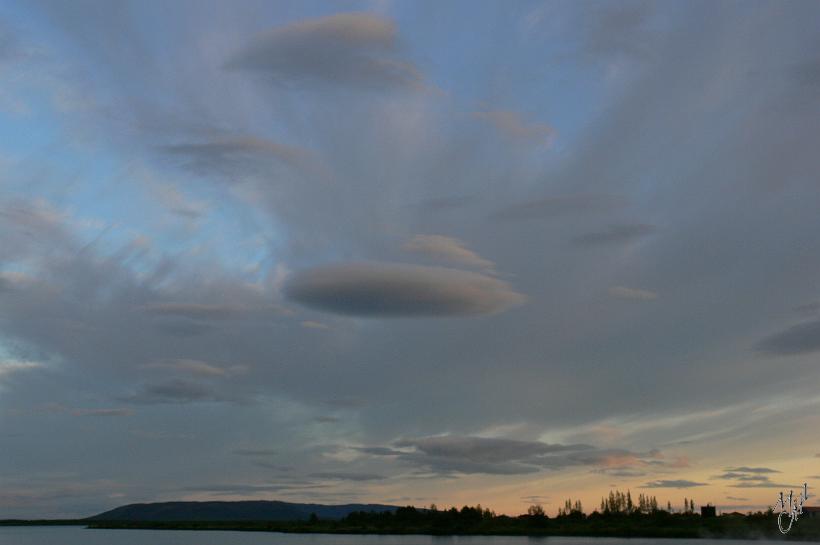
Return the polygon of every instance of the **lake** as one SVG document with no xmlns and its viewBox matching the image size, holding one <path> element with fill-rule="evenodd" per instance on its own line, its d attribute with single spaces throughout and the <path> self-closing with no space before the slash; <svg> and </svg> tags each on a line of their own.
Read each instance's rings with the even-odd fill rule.
<svg viewBox="0 0 820 545">
<path fill-rule="evenodd" d="M 774 544 L 782 545 L 783 541 L 774 541 L 663 539 L 587 538 L 579 537 L 559 537 L 537 538 L 520 537 L 414 536 L 340 535 L 316 534 L 296 534 L 208 531 L 128 530 L 93 530 L 80 527 L 0 527 L 0 545 L 492 545 L 647 545 L 661 543 L 672 545 L 736 545 L 753 543 L 757 545 Z"/>
</svg>

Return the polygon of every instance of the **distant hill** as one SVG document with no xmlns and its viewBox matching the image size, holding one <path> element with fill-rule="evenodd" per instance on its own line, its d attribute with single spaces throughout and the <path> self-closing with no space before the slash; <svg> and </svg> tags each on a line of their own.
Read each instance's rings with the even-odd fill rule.
<svg viewBox="0 0 820 545">
<path fill-rule="evenodd" d="M 355 504 L 333 505 L 292 503 L 277 501 L 183 501 L 177 502 L 147 503 L 126 505 L 88 518 L 89 521 L 139 521 L 160 522 L 183 521 L 296 521 L 307 520 L 313 512 L 321 519 L 341 519 L 353 512 L 361 511 L 374 512 L 395 511 L 398 507 L 378 504 Z"/>
</svg>

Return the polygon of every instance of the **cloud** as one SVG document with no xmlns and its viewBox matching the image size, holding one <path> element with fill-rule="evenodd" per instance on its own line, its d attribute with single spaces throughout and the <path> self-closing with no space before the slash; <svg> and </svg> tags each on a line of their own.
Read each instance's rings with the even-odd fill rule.
<svg viewBox="0 0 820 545">
<path fill-rule="evenodd" d="M 183 317 L 195 320 L 221 320 L 229 318 L 235 315 L 239 311 L 238 307 L 230 305 L 203 304 L 197 303 L 187 303 L 157 302 L 155 303 L 149 303 L 140 307 L 145 311 L 154 315 L 165 316 Z"/>
<path fill-rule="evenodd" d="M 421 201 L 407 206 L 423 212 L 426 211 L 439 212 L 456 210 L 468 206 L 476 201 L 475 196 L 461 195 L 450 195 L 452 196 L 437 197 L 425 199 Z"/>
<path fill-rule="evenodd" d="M 22 372 L 25 372 L 33 370 L 41 369 L 45 367 L 42 363 L 28 361 L 7 360 L 3 361 L 0 361 L 0 380 Z"/>
<path fill-rule="evenodd" d="M 313 418 L 313 421 L 319 423 L 336 423 L 340 422 L 340 418 L 333 416 L 318 416 Z"/>
<path fill-rule="evenodd" d="M 300 326 L 310 329 L 316 329 L 325 330 L 329 329 L 329 326 L 321 322 L 310 320 L 307 320 L 300 322 Z"/>
<path fill-rule="evenodd" d="M 153 190 L 156 197 L 168 211 L 177 216 L 191 220 L 196 220 L 202 218 L 206 213 L 208 209 L 208 205 L 204 202 L 200 201 L 193 201 L 187 198 L 174 186 L 170 184 L 154 184 Z"/>
<path fill-rule="evenodd" d="M 286 314 L 287 310 L 275 304 L 247 305 L 235 304 L 192 303 L 174 302 L 151 302 L 138 307 L 147 313 L 161 317 L 182 318 L 197 321 L 219 321 L 234 318 L 259 317 Z"/>
<path fill-rule="evenodd" d="M 400 456 L 405 453 L 401 450 L 397 450 L 387 447 L 377 447 L 355 447 L 355 451 L 356 450 L 363 453 L 378 456 Z"/>
<path fill-rule="evenodd" d="M 538 143 L 548 146 L 551 144 L 555 136 L 555 130 L 548 125 L 540 123 L 527 123 L 517 112 L 498 110 L 489 110 L 473 112 L 473 116 L 478 119 L 489 122 L 500 132 L 507 136 L 516 140 Z"/>
<path fill-rule="evenodd" d="M 657 42 L 657 38 L 653 33 L 650 26 L 654 9 L 652 2 L 635 2 L 606 5 L 589 13 L 584 26 L 586 39 L 581 43 L 580 53 L 590 61 L 611 60 L 615 59 L 648 60 L 658 53 L 654 46 Z"/>
<path fill-rule="evenodd" d="M 739 482 L 728 486 L 734 488 L 783 488 L 796 487 L 796 485 L 771 482 L 769 474 L 780 473 L 780 471 L 765 467 L 756 467 L 740 466 L 736 467 L 725 468 L 724 473 L 713 478 L 718 479 L 722 479 Z"/>
<path fill-rule="evenodd" d="M 178 337 L 191 337 L 204 334 L 213 328 L 212 324 L 183 319 L 161 319 L 155 324 L 155 328 L 161 333 L 169 336 Z"/>
<path fill-rule="evenodd" d="M 16 38 L 3 22 L 0 22 L 0 62 L 4 62 L 13 59 L 18 56 L 19 50 L 19 45 Z"/>
<path fill-rule="evenodd" d="M 681 489 L 702 486 L 706 486 L 708 483 L 702 483 L 681 479 L 676 480 L 657 480 L 646 483 L 638 488 L 672 488 Z"/>
<path fill-rule="evenodd" d="M 52 472 L 46 475 L 32 476 L 24 480 L 8 477 L 0 494 L 0 507 L 7 513 L 27 508 L 34 509 L 39 513 L 53 513 L 55 518 L 69 517 L 74 518 L 82 518 L 99 509 L 101 498 L 119 497 L 120 491 L 133 488 L 125 483 L 90 476 L 81 480 L 75 476 Z"/>
<path fill-rule="evenodd" d="M 771 482 L 767 480 L 757 482 L 744 482 L 728 486 L 732 488 L 799 488 L 803 485 L 780 483 Z"/>
<path fill-rule="evenodd" d="M 606 230 L 587 233 L 574 238 L 572 242 L 576 245 L 587 247 L 629 243 L 653 234 L 657 231 L 657 226 L 646 224 L 619 224 L 609 226 Z"/>
<path fill-rule="evenodd" d="M 617 286 L 609 288 L 608 292 L 611 297 L 622 299 L 644 301 L 648 301 L 657 299 L 658 295 L 656 292 L 648 290 L 621 286 Z"/>
<path fill-rule="evenodd" d="M 722 474 L 715 476 L 711 478 L 718 479 L 724 479 L 746 481 L 764 481 L 770 479 L 764 475 L 755 475 L 739 473 L 731 472 L 727 472 Z"/>
<path fill-rule="evenodd" d="M 597 473 L 615 477 L 622 477 L 626 478 L 639 477 L 646 475 L 645 472 L 638 469 L 626 468 L 601 468 L 593 470 L 594 473 Z"/>
<path fill-rule="evenodd" d="M 492 261 L 486 260 L 468 248 L 464 242 L 451 237 L 440 235 L 416 235 L 402 246 L 405 251 L 419 253 L 434 258 L 470 267 L 492 271 L 495 265 Z"/>
<path fill-rule="evenodd" d="M 812 302 L 810 303 L 804 304 L 794 307 L 794 311 L 801 314 L 808 315 L 814 315 L 820 312 L 820 302 Z"/>
<path fill-rule="evenodd" d="M 757 343 L 756 348 L 759 352 L 771 355 L 796 355 L 812 353 L 820 350 L 820 319 L 806 322 L 792 326 L 780 332 L 771 335 L 763 339 Z"/>
<path fill-rule="evenodd" d="M 308 475 L 309 477 L 318 479 L 327 480 L 349 481 L 362 482 L 367 481 L 382 480 L 386 478 L 381 475 L 370 473 L 338 472 L 316 472 Z"/>
<path fill-rule="evenodd" d="M 808 86 L 814 86 L 820 84 L 820 58 L 816 58 L 805 62 L 798 63 L 791 68 L 792 76 L 799 82 Z"/>
<path fill-rule="evenodd" d="M 197 485 L 185 487 L 181 490 L 188 492 L 199 492 L 208 493 L 219 496 L 241 496 L 275 492 L 300 491 L 304 489 L 315 489 L 324 488 L 328 486 L 320 483 L 302 482 L 295 483 L 275 484 L 246 484 L 242 483 L 234 484 L 211 484 Z"/>
<path fill-rule="evenodd" d="M 64 228 L 65 219 L 64 215 L 46 201 L 40 200 L 13 200 L 11 201 L 0 201 L 0 221 L 4 225 L 0 232 L 0 245 L 3 249 L 3 261 L 8 263 L 19 260 L 29 261 L 41 252 L 55 250 L 61 245 L 69 246 L 69 238 Z"/>
<path fill-rule="evenodd" d="M 592 448 L 587 445 L 573 445 L 569 446 L 532 441 L 515 440 L 511 439 L 444 435 L 413 439 L 402 439 L 394 443 L 396 447 L 412 447 L 431 456 L 462 458 L 486 462 L 500 462 L 537 456 L 570 450 L 585 450 Z"/>
<path fill-rule="evenodd" d="M 527 496 L 523 496 L 519 498 L 525 503 L 536 503 L 549 504 L 550 496 L 536 495 L 531 495 Z"/>
<path fill-rule="evenodd" d="M 254 37 L 252 41 L 233 56 L 225 66 L 230 69 L 250 71 L 266 75 L 276 82 L 291 84 L 319 83 L 363 89 L 421 89 L 424 79 L 414 65 L 396 56 L 396 28 L 393 22 L 377 15 L 361 13 L 345 13 L 293 23 L 271 29 Z"/>
<path fill-rule="evenodd" d="M 562 216 L 572 216 L 580 214 L 610 211 L 621 207 L 625 204 L 623 198 L 618 196 L 602 194 L 570 194 L 529 200 L 502 208 L 491 216 L 495 219 L 504 220 L 551 219 Z"/>
<path fill-rule="evenodd" d="M 636 453 L 620 449 L 601 449 L 585 444 L 552 444 L 543 442 L 469 436 L 442 435 L 397 440 L 389 447 L 380 446 L 358 447 L 357 451 L 374 456 L 390 457 L 440 475 L 471 474 L 522 475 L 577 466 L 592 466 L 600 468 L 624 468 L 649 465 L 650 460 L 657 457 L 658 452 Z"/>
<path fill-rule="evenodd" d="M 163 369 L 179 372 L 191 375 L 210 377 L 228 377 L 248 372 L 248 367 L 243 365 L 233 365 L 225 367 L 214 365 L 200 360 L 184 359 L 172 359 L 153 362 L 145 365 L 146 368 Z"/>
<path fill-rule="evenodd" d="M 741 466 L 739 467 L 733 467 L 725 468 L 724 471 L 729 472 L 752 473 L 758 474 L 771 473 L 780 473 L 780 471 L 771 468 L 763 467 L 755 467 Z"/>
<path fill-rule="evenodd" d="M 177 161 L 179 166 L 197 174 L 230 176 L 250 174 L 269 175 L 273 161 L 295 168 L 308 168 L 311 163 L 310 154 L 302 149 L 285 145 L 261 138 L 245 136 L 246 137 L 225 137 L 208 141 L 159 146 L 158 150 L 170 159 Z"/>
<path fill-rule="evenodd" d="M 167 381 L 145 384 L 133 394 L 124 398 L 123 401 L 139 404 L 181 404 L 205 402 L 239 402 L 240 398 L 223 394 L 209 385 L 181 379 L 173 379 Z"/>
<path fill-rule="evenodd" d="M 520 13 L 500 14 L 476 2 L 453 55 L 432 55 L 452 39 L 445 7 L 437 24 L 421 10 L 403 8 L 387 37 L 329 49 L 330 61 L 432 59 L 449 95 L 407 92 L 418 84 L 374 77 L 321 65 L 313 38 L 329 31 L 290 24 L 256 60 L 260 66 L 222 70 L 217 66 L 259 29 L 311 16 L 309 7 L 260 12 L 204 2 L 191 12 L 143 2 L 124 10 L 109 2 L 49 2 L 12 14 L 55 60 L 47 69 L 90 72 L 89 100 L 101 106 L 81 115 L 50 111 L 51 87 L 26 78 L 20 96 L 38 115 L 9 117 L 12 132 L 28 135 L 0 154 L 0 268 L 30 277 L 0 294 L 0 342 L 19 359 L 60 363 L 26 374 L 0 396 L 0 414 L 27 413 L 2 420 L 5 432 L 26 434 L 25 441 L 5 441 L 0 471 L 27 480 L 46 471 L 107 474 L 128 466 L 128 480 L 150 495 L 167 493 L 167 473 L 185 474 L 185 485 L 211 482 L 210 468 L 243 440 L 266 436 L 283 452 L 274 461 L 306 471 L 351 471 L 398 475 L 444 465 L 472 471 L 515 472 L 562 467 L 611 473 L 646 472 L 635 484 L 685 474 L 641 455 L 596 449 L 521 458 L 504 466 L 383 443 L 386 437 L 460 435 L 521 422 L 515 433 L 563 432 L 561 443 L 648 445 L 689 439 L 685 451 L 706 468 L 723 438 L 735 438 L 728 450 L 754 451 L 769 435 L 798 442 L 801 428 L 749 405 L 716 417 L 691 417 L 753 400 L 782 414 L 816 415 L 814 405 L 792 411 L 781 399 L 809 399 L 820 368 L 806 364 L 791 369 L 749 361 L 737 339 L 758 339 L 816 315 L 777 324 L 792 304 L 813 301 L 820 258 L 816 192 L 817 93 L 784 77 L 785 69 L 816 59 L 816 4 L 735 4 L 717 11 L 697 3 L 653 7 L 659 18 L 637 24 L 570 2 L 550 4 L 545 32 L 519 37 L 515 23 Z M 298 324 L 328 317 L 308 310 L 275 323 L 245 309 L 278 298 L 283 271 L 336 261 L 397 259 L 397 245 L 419 233 L 453 235 L 512 275 L 505 279 L 532 303 L 494 319 L 341 321 L 331 335 Z M 116 392 L 146 394 L 172 377 L 202 386 L 153 392 L 152 400 L 235 398 L 244 391 L 258 392 L 260 402 L 248 407 L 182 401 L 135 409 L 140 425 L 159 437 L 130 450 L 129 426 L 93 426 L 84 418 L 38 416 L 25 411 L 53 399 L 94 408 Z M 566 139 L 555 153 L 522 155 L 514 138 L 495 137 L 491 120 L 468 117 L 477 97 L 495 97 L 533 112 L 522 124 L 553 120 Z M 606 257 L 571 245 L 571 238 L 630 221 L 658 224 L 658 235 L 594 248 L 639 250 Z M 302 455 L 304 444 L 350 439 L 385 449 L 383 459 L 356 450 L 364 465 L 330 467 Z M 611 51 L 637 27 L 660 30 L 651 50 L 664 54 L 627 68 Z M 180 369 L 144 369 L 142 364 L 181 358 L 223 366 L 246 362 L 254 372 L 225 380 Z M 619 285 L 657 289 L 664 304 L 642 303 L 652 310 L 625 317 L 606 291 Z M 596 35 L 599 24 L 564 24 L 577 11 L 605 20 L 600 63 L 590 66 L 561 56 Z M 209 204 L 195 231 L 167 211 L 194 218 L 200 210 L 169 198 L 162 202 L 146 183 L 149 178 L 178 186 L 186 201 Z M 263 484 L 266 471 L 236 456 L 224 460 L 225 480 Z M 437 501 L 451 503 L 490 480 L 478 476 L 469 483 L 442 483 Z M 77 223 L 84 215 L 116 226 L 98 243 L 77 254 L 95 233 Z M 331 174 L 322 180 L 301 168 L 288 148 L 304 149 Z M 142 253 L 119 251 L 131 233 L 146 233 L 155 243 Z M 590 423 L 612 418 L 619 432 L 610 436 L 584 431 Z M 203 184 L 201 174 L 252 178 L 240 184 Z M 493 500 L 502 510 L 522 496 L 512 486 Z M 60 447 L 59 461 L 27 454 L 43 451 L 45 440 Z M 338 426 L 315 424 L 310 418 L 325 413 L 344 417 Z M 561 81 L 555 102 L 531 100 Z M 13 196 L 51 198 L 55 204 L 18 203 Z M 591 107 L 562 108 L 566 96 Z M 57 31 L 66 46 L 48 52 Z M 490 36 L 482 28 L 509 15 Z M 23 61 L 4 76 L 29 73 Z M 662 414 L 656 422 L 632 418 L 638 414 Z M 298 41 L 312 56 L 291 55 Z M 209 132 L 211 122 L 232 132 Z M 265 78 L 282 84 L 258 88 Z"/>
<path fill-rule="evenodd" d="M 339 396 L 324 401 L 324 403 L 332 407 L 342 409 L 360 409 L 365 407 L 369 404 L 367 400 L 363 398 L 354 396 Z"/>
<path fill-rule="evenodd" d="M 262 456 L 262 457 L 278 455 L 278 451 L 275 449 L 269 449 L 265 448 L 259 449 L 239 449 L 234 449 L 232 452 L 237 455 L 242 456 L 248 456 L 253 457 Z"/>
<path fill-rule="evenodd" d="M 297 273 L 285 286 L 285 293 L 291 300 L 316 309 L 345 315 L 379 317 L 449 316 L 471 316 L 497 313 L 525 303 L 524 296 L 516 292 L 505 282 L 482 274 L 445 268 L 374 262 L 361 262 L 328 265 Z"/>
<path fill-rule="evenodd" d="M 749 498 L 732 496 L 726 496 L 726 499 L 736 501 L 749 501 Z"/>
<path fill-rule="evenodd" d="M 493 438 L 446 436 L 437 436 L 417 439 L 406 439 L 395 442 L 397 448 L 412 449 L 402 453 L 399 459 L 428 469 L 437 473 L 453 472 L 471 474 L 478 473 L 508 475 L 536 473 L 543 469 L 543 464 L 552 461 L 565 466 L 565 459 L 557 457 L 549 461 L 546 457 L 550 454 L 575 449 L 582 450 L 590 448 L 586 445 L 570 446 L 544 444 L 546 443 Z"/>
<path fill-rule="evenodd" d="M 254 466 L 272 470 L 283 473 L 291 473 L 296 469 L 292 466 L 283 464 L 274 463 L 262 460 L 255 460 L 253 463 Z"/>
<path fill-rule="evenodd" d="M 134 414 L 133 410 L 125 408 L 105 408 L 101 409 L 76 409 L 72 411 L 73 416 L 88 417 L 118 417 L 131 416 Z"/>
</svg>

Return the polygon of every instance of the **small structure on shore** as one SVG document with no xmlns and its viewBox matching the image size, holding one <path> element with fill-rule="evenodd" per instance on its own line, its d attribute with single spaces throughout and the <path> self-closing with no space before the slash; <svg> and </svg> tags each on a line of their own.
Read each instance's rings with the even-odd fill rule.
<svg viewBox="0 0 820 545">
<path fill-rule="evenodd" d="M 802 509 L 802 516 L 810 517 L 811 518 L 820 517 L 820 507 L 816 506 L 804 506 Z"/>
<path fill-rule="evenodd" d="M 710 504 L 709 505 L 701 506 L 700 511 L 701 509 L 701 516 L 705 518 L 706 517 L 716 517 L 716 507 Z"/>
</svg>

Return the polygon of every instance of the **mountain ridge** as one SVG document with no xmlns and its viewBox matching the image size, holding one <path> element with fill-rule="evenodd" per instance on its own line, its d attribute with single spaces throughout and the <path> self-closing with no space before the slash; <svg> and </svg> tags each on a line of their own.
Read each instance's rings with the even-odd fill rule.
<svg viewBox="0 0 820 545">
<path fill-rule="evenodd" d="M 88 521 L 185 522 L 200 521 L 206 522 L 217 521 L 297 521 L 308 520 L 313 513 L 320 519 L 338 520 L 356 511 L 375 512 L 394 511 L 399 507 L 382 504 L 347 504 L 335 505 L 304 503 L 295 503 L 272 500 L 243 500 L 239 501 L 175 501 L 127 504 L 87 518 Z"/>
</svg>

